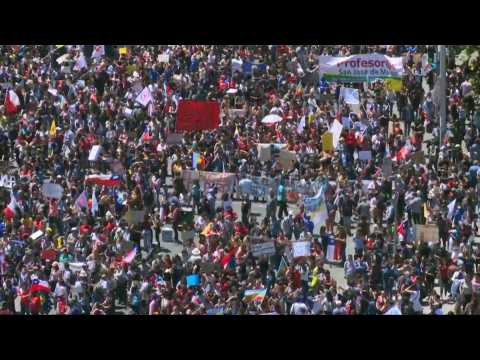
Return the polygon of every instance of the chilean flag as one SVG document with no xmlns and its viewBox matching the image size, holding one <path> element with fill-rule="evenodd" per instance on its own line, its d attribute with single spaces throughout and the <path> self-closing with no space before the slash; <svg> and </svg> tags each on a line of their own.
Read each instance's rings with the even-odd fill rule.
<svg viewBox="0 0 480 360">
<path fill-rule="evenodd" d="M 98 174 L 96 175 L 88 175 L 85 179 L 86 183 L 89 184 L 95 184 L 101 186 L 116 186 L 120 185 L 120 179 L 118 176 L 112 175 L 108 175 Z"/>
<path fill-rule="evenodd" d="M 4 209 L 4 214 L 7 220 L 12 220 L 15 215 L 15 208 L 19 207 L 18 206 L 18 204 L 16 200 L 12 190 L 10 190 L 10 202 L 8 206 Z"/>
<path fill-rule="evenodd" d="M 123 263 L 125 263 L 129 264 L 133 261 L 137 254 L 137 249 L 136 247 L 133 249 L 122 259 Z"/>
<path fill-rule="evenodd" d="M 18 110 L 19 105 L 20 107 L 20 103 L 18 95 L 12 90 L 8 90 L 7 93 L 5 101 L 5 105 L 6 107 L 7 113 L 16 113 Z"/>
<path fill-rule="evenodd" d="M 34 279 L 32 283 L 31 292 L 43 292 L 50 293 L 51 291 L 51 290 L 47 281 L 40 280 L 38 279 Z"/>
<path fill-rule="evenodd" d="M 328 236 L 327 251 L 326 257 L 329 262 L 335 262 L 339 260 L 340 260 L 337 255 L 336 246 L 336 241 L 334 237 L 330 235 Z"/>
</svg>

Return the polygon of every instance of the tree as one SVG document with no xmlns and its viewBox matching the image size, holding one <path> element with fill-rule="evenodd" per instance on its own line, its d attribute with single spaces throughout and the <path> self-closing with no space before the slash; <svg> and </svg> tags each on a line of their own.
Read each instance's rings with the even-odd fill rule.
<svg viewBox="0 0 480 360">
<path fill-rule="evenodd" d="M 465 78 L 470 80 L 473 88 L 476 94 L 480 94 L 480 45 L 458 45 L 449 47 L 454 57 L 454 65 L 460 67 L 464 74 Z"/>
</svg>

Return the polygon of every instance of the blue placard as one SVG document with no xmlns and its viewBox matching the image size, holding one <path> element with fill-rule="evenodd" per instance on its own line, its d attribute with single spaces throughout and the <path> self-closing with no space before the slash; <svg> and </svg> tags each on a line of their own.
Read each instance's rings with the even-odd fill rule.
<svg viewBox="0 0 480 360">
<path fill-rule="evenodd" d="M 200 275 L 198 274 L 195 274 L 187 276 L 186 281 L 187 279 L 187 287 L 198 286 L 200 285 Z"/>
</svg>

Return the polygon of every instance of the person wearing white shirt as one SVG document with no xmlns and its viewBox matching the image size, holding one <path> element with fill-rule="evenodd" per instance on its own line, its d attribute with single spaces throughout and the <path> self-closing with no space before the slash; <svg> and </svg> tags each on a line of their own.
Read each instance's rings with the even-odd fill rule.
<svg viewBox="0 0 480 360">
<path fill-rule="evenodd" d="M 308 308 L 303 302 L 297 301 L 294 304 L 293 302 L 290 312 L 291 315 L 308 315 L 310 312 Z"/>
</svg>

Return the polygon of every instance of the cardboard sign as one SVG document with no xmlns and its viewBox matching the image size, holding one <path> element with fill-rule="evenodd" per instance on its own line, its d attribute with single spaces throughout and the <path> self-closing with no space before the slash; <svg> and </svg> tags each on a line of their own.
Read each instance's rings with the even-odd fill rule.
<svg viewBox="0 0 480 360">
<path fill-rule="evenodd" d="M 253 256 L 259 258 L 257 257 L 266 256 L 270 256 L 274 254 L 275 254 L 275 248 L 274 241 L 269 241 L 264 243 L 260 243 L 252 245 L 251 250 Z"/>
<path fill-rule="evenodd" d="M 391 176 L 392 176 L 392 160 L 390 159 L 385 159 L 384 163 L 383 161 L 382 170 L 383 176 L 387 178 Z"/>
<path fill-rule="evenodd" d="M 229 117 L 233 119 L 244 117 L 246 114 L 246 110 L 244 109 L 229 109 L 228 112 Z"/>
<path fill-rule="evenodd" d="M 293 258 L 310 256 L 311 254 L 311 245 L 309 241 L 304 241 L 300 242 L 293 242 L 292 246 L 293 252 Z"/>
<path fill-rule="evenodd" d="M 425 160 L 424 151 L 417 151 L 411 155 L 411 159 L 417 164 L 425 164 Z"/>
<path fill-rule="evenodd" d="M 202 263 L 200 268 L 201 272 L 207 273 L 207 274 L 212 272 L 215 271 L 221 271 L 221 265 L 218 263 L 212 263 L 208 262 L 206 263 Z"/>
<path fill-rule="evenodd" d="M 145 215 L 145 210 L 127 210 L 129 211 L 125 214 L 124 218 L 130 226 L 131 224 L 135 225 L 139 223 L 143 222 Z"/>
<path fill-rule="evenodd" d="M 178 133 L 172 133 L 168 135 L 166 141 L 167 145 L 172 145 L 181 144 L 183 139 L 183 135 Z"/>
<path fill-rule="evenodd" d="M 88 159 L 90 161 L 97 161 L 99 156 L 100 156 L 102 150 L 102 146 L 100 145 L 93 145 L 90 151 Z"/>
<path fill-rule="evenodd" d="M 359 151 L 358 156 L 359 160 L 362 161 L 370 161 L 372 158 L 372 153 L 369 149 L 368 151 Z"/>
<path fill-rule="evenodd" d="M 335 100 L 335 95 L 333 94 L 322 94 L 318 96 L 318 100 L 321 104 L 321 102 L 327 103 L 330 102 L 334 102 Z"/>
<path fill-rule="evenodd" d="M 48 198 L 61 199 L 63 195 L 64 190 L 62 186 L 57 184 L 51 183 L 44 183 L 42 187 L 42 192 L 44 196 Z"/>
<path fill-rule="evenodd" d="M 439 242 L 439 230 L 437 225 L 430 224 L 422 225 L 417 224 L 416 227 L 416 237 L 417 241 L 421 242 L 425 242 L 429 243 L 430 242 L 434 243 L 434 244 Z"/>
<path fill-rule="evenodd" d="M 186 277 L 187 283 L 187 287 L 199 286 L 201 282 L 200 279 L 200 275 L 198 274 L 194 274 Z"/>
<path fill-rule="evenodd" d="M 294 165 L 296 161 L 296 153 L 288 150 L 282 149 L 280 152 L 279 158 L 279 162 L 283 170 L 289 171 L 289 170 L 293 169 Z"/>
<path fill-rule="evenodd" d="M 258 157 L 259 161 L 263 162 L 270 161 L 271 159 L 271 151 L 270 144 L 259 144 L 257 145 Z"/>
<path fill-rule="evenodd" d="M 276 153 L 280 153 L 282 149 L 286 148 L 287 144 L 280 144 L 264 143 L 260 143 L 258 144 L 257 145 L 257 149 L 259 161 L 270 161 L 272 157 Z M 272 149 L 272 144 L 273 146 L 273 152 Z"/>
</svg>

